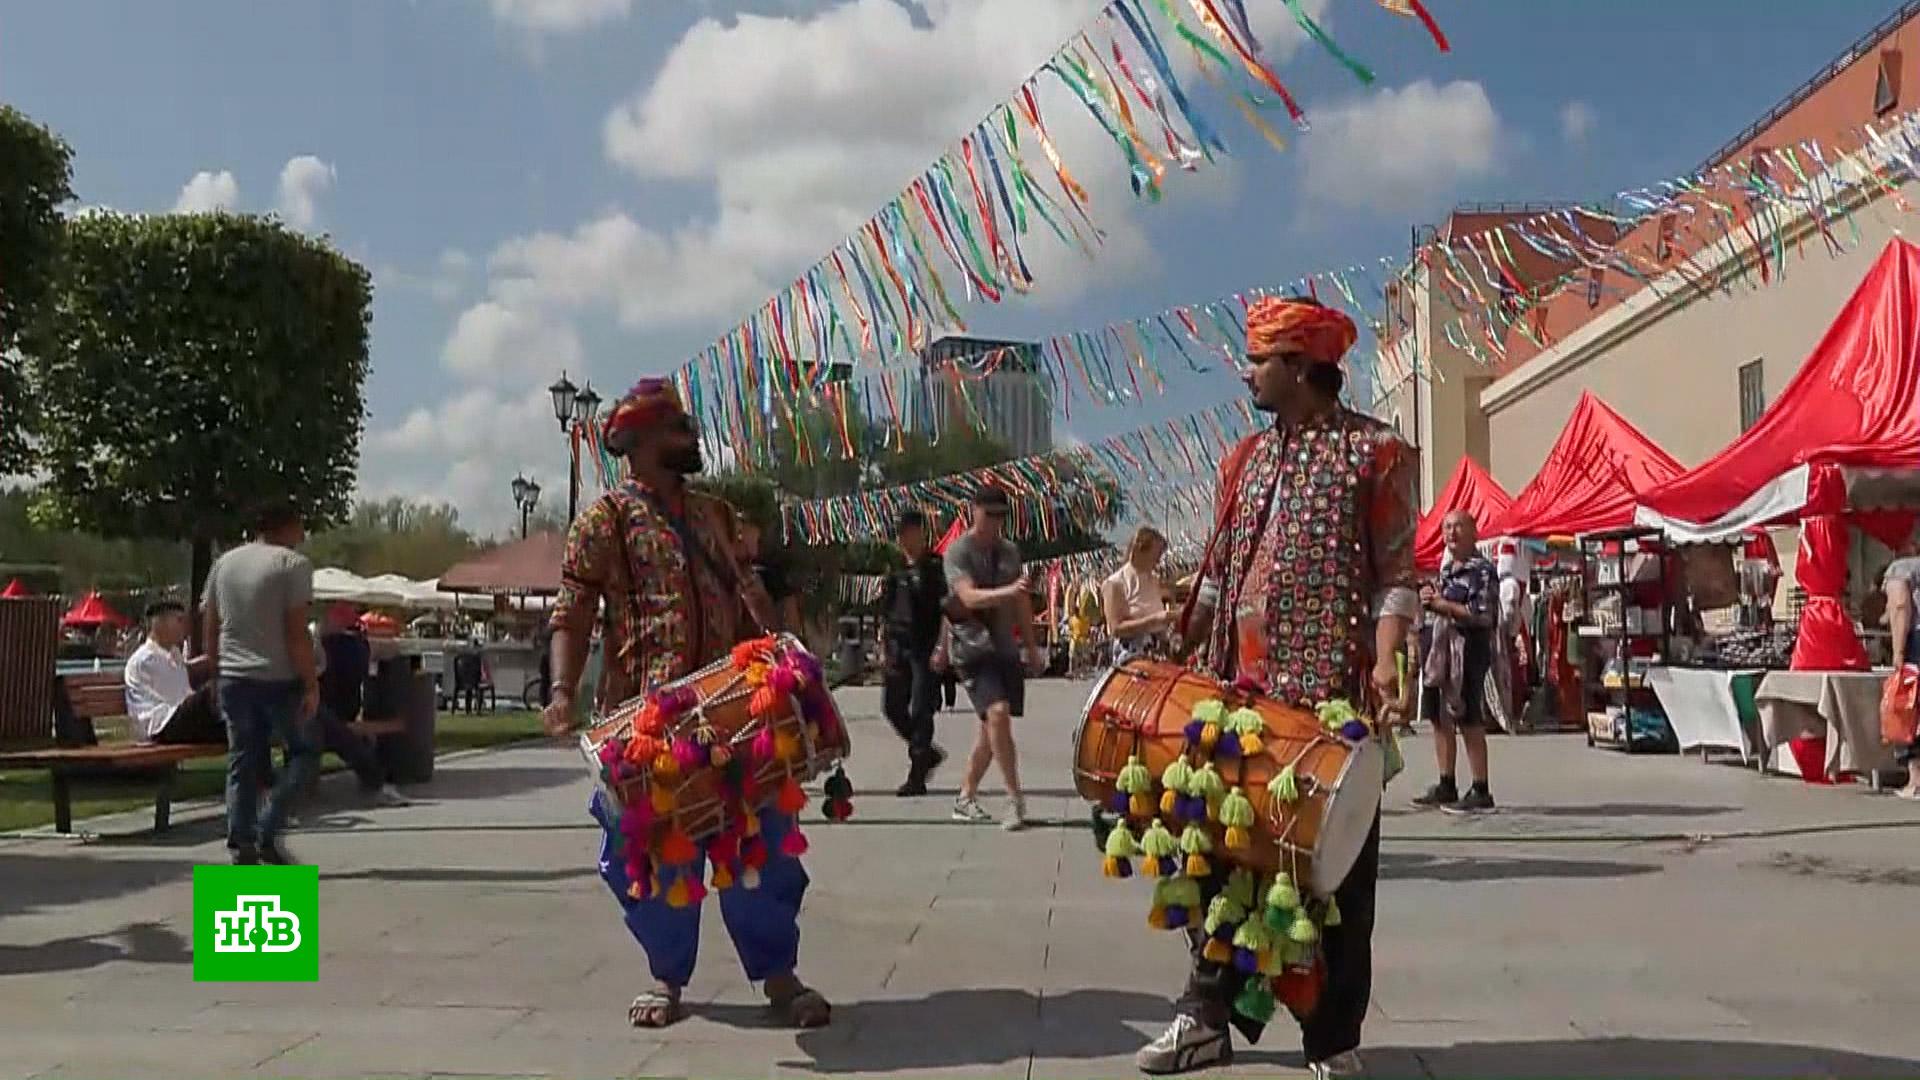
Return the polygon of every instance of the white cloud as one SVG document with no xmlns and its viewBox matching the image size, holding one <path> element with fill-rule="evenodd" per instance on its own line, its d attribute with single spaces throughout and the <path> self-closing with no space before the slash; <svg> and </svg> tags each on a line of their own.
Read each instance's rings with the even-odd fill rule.
<svg viewBox="0 0 1920 1080">
<path fill-rule="evenodd" d="M 1598 117 L 1592 106 L 1583 101 L 1574 100 L 1566 103 L 1562 108 L 1559 115 L 1562 137 L 1568 144 L 1579 145 L 1584 143 L 1596 124 Z"/>
<path fill-rule="evenodd" d="M 497 531 L 518 520 L 507 488 L 511 477 L 522 473 L 543 484 L 542 504 L 563 507 L 566 494 L 566 445 L 552 417 L 550 400 L 544 388 L 534 388 L 514 396 L 476 387 L 431 407 L 416 408 L 389 427 L 374 427 L 365 439 L 364 456 L 382 463 L 377 477 L 362 477 L 361 494 L 369 497 L 398 496 L 452 504 L 460 510 L 462 523 L 482 533 Z"/>
<path fill-rule="evenodd" d="M 1414 210 L 1448 195 L 1461 181 L 1491 175 L 1501 157 L 1504 139 L 1502 124 L 1483 86 L 1475 81 L 1457 81 L 1438 86 L 1425 78 L 1397 89 L 1389 88 L 1313 114 L 1314 131 L 1301 141 L 1304 188 L 1309 196 L 1339 206 L 1397 212 Z"/>
<path fill-rule="evenodd" d="M 443 303 L 450 303 L 457 299 L 469 285 L 473 266 L 473 258 L 461 249 L 451 248 L 442 252 L 430 269 L 423 272 L 413 272 L 388 264 L 376 265 L 374 272 L 376 286 L 398 288 L 423 293 Z"/>
<path fill-rule="evenodd" d="M 311 229 L 318 221 L 318 200 L 333 188 L 337 173 L 332 165 L 313 155 L 300 155 L 287 161 L 279 176 L 277 209 L 288 224 L 302 231 Z"/>
<path fill-rule="evenodd" d="M 632 0 L 491 0 L 491 11 L 498 22 L 536 33 L 566 33 L 582 31 L 605 23 L 625 18 L 632 11 Z"/>
<path fill-rule="evenodd" d="M 521 382 L 558 367 L 579 367 L 584 353 L 577 333 L 570 325 L 548 319 L 539 313 L 489 300 L 472 306 L 460 315 L 443 349 L 443 362 L 450 370 L 477 381 Z"/>
<path fill-rule="evenodd" d="M 174 207 L 175 212 L 196 213 L 235 209 L 239 204 L 240 195 L 238 183 L 232 171 L 222 170 L 218 172 L 202 171 L 197 173 L 182 187 Z"/>
</svg>

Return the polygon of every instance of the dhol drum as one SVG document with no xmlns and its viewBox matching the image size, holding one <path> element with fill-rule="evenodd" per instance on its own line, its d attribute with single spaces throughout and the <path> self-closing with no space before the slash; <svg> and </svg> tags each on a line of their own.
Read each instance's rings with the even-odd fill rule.
<svg viewBox="0 0 1920 1080">
<path fill-rule="evenodd" d="M 1212 849 L 1230 861 L 1264 872 L 1284 871 L 1317 896 L 1330 896 L 1353 867 L 1370 831 L 1383 795 L 1385 755 L 1378 741 L 1329 729 L 1317 713 L 1223 687 L 1213 679 L 1168 662 L 1135 658 L 1109 671 L 1092 691 L 1075 734 L 1076 791 L 1089 801 L 1141 821 L 1183 801 L 1200 803 L 1188 816 L 1213 832 Z M 1226 791 L 1253 804 L 1241 836 L 1230 838 L 1219 806 Z M 1176 775 L 1215 776 L 1217 790 L 1167 791 L 1163 781 L 1176 761 L 1183 762 Z"/>
<path fill-rule="evenodd" d="M 645 801 L 649 826 L 670 826 L 697 843 L 719 833 L 745 812 L 766 805 L 784 789 L 819 776 L 851 754 L 850 740 L 819 663 L 795 636 L 781 634 L 742 643 L 732 653 L 683 678 L 626 701 L 595 720 L 578 744 L 593 775 L 617 809 Z"/>
</svg>

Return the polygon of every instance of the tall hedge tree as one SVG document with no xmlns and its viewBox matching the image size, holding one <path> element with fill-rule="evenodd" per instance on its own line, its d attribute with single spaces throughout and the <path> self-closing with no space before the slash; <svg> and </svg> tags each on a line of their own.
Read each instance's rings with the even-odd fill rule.
<svg viewBox="0 0 1920 1080">
<path fill-rule="evenodd" d="M 215 545 L 241 538 L 258 508 L 272 500 L 289 499 L 317 525 L 343 520 L 349 508 L 364 420 L 371 295 L 368 272 L 324 243 L 264 218 L 220 213 L 139 217 L 105 213 L 71 220 L 55 296 L 26 349 L 41 410 L 37 441 L 47 481 L 40 509 L 47 523 L 74 526 L 106 536 L 183 539 L 192 542 L 192 596 L 199 597 Z"/>
<path fill-rule="evenodd" d="M 0 475 L 17 475 L 27 470 L 29 445 L 27 435 L 34 421 L 33 398 L 27 393 L 18 351 L 22 329 L 38 317 L 49 296 L 62 242 L 64 221 L 59 208 L 71 199 L 71 149 L 61 138 L 11 107 L 0 104 Z"/>
</svg>

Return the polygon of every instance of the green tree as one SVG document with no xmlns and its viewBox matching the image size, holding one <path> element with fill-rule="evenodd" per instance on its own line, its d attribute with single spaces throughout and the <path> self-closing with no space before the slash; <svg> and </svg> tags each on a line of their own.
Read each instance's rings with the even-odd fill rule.
<svg viewBox="0 0 1920 1080">
<path fill-rule="evenodd" d="M 86 590 L 139 591 L 181 586 L 189 569 L 189 550 L 184 543 L 161 540 L 109 539 L 68 529 L 44 529 L 33 523 L 31 511 L 35 493 L 25 488 L 0 489 L 0 586 L 11 576 L 20 576 L 32 589 L 77 594 Z"/>
<path fill-rule="evenodd" d="M 47 479 L 39 509 L 44 523 L 81 528 L 104 536 L 184 539 L 192 544 L 191 595 L 198 597 L 216 544 L 242 537 L 260 506 L 288 499 L 318 525 L 340 519 L 348 507 L 364 420 L 363 387 L 368 367 L 371 285 L 366 271 L 327 245 L 267 219 L 221 213 L 138 217 L 103 212 L 70 221 L 55 296 L 27 342 L 32 388 L 43 408 L 38 447 Z"/>
<path fill-rule="evenodd" d="M 317 566 L 338 566 L 364 576 L 395 573 L 416 580 L 436 578 L 452 565 L 477 553 L 483 546 L 459 523 L 457 510 L 449 505 L 420 502 L 394 497 L 383 500 L 358 502 L 348 521 L 312 535 L 305 549 Z"/>
<path fill-rule="evenodd" d="M 18 354 L 21 330 L 39 317 L 49 295 L 62 246 L 64 222 L 59 207 L 71 200 L 71 149 L 61 138 L 10 106 L 0 105 L 0 210 L 0 475 L 19 475 L 30 463 L 28 434 L 32 426 L 34 397 L 28 393 Z"/>
</svg>

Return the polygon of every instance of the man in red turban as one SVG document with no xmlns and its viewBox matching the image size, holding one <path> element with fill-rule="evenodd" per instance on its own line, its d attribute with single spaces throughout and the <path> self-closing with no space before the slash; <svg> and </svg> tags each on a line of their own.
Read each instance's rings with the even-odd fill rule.
<svg viewBox="0 0 1920 1080">
<path fill-rule="evenodd" d="M 607 447 L 627 460 L 628 478 L 586 507 L 570 528 L 561 567 L 561 587 L 551 622 L 552 702 L 546 710 L 546 728 L 557 735 L 578 727 L 580 712 L 576 700 L 593 629 L 605 599 L 602 673 L 595 700 L 607 710 L 727 656 L 734 645 L 755 635 L 751 625 L 775 626 L 772 604 L 753 569 L 740 563 L 740 521 L 728 502 L 690 489 L 686 479 L 704 468 L 698 429 L 669 379 L 642 379 L 614 405 L 602 427 Z M 749 980 L 760 982 L 778 1017 L 795 1027 L 818 1027 L 831 1018 L 827 1001 L 797 978 L 798 916 L 809 880 L 798 856 L 781 852 L 779 841 L 797 822 L 769 807 L 758 816 L 769 854 L 753 888 L 741 883 L 737 843 L 731 856 L 718 843 L 702 851 L 696 867 L 712 861 L 722 915 Z M 656 986 L 634 1000 L 627 1015 L 635 1027 L 664 1028 L 685 1016 L 681 996 L 694 971 L 700 932 L 700 904 L 690 889 L 662 894 L 659 882 L 629 880 L 629 856 L 620 834 L 620 811 L 595 790 L 589 810 L 604 830 L 599 871 L 623 909 L 626 923 L 647 957 Z M 657 830 L 646 842 L 661 843 Z"/>
<path fill-rule="evenodd" d="M 1181 628 L 1196 668 L 1225 684 L 1252 685 L 1281 703 L 1310 710 L 1323 703 L 1344 700 L 1363 718 L 1379 700 L 1399 700 L 1396 658 L 1419 611 L 1413 567 L 1415 453 L 1390 428 L 1341 405 L 1342 359 L 1357 337 L 1353 323 L 1342 313 L 1306 299 L 1263 298 L 1249 309 L 1246 382 L 1256 408 L 1275 417 L 1274 426 L 1243 439 L 1222 465 L 1214 535 L 1207 546 L 1191 616 Z M 1353 865 L 1331 894 L 1340 919 L 1324 916 L 1311 966 L 1292 965 L 1279 975 L 1246 973 L 1221 956 L 1213 936 L 1190 925 L 1191 971 L 1172 1025 L 1136 1056 L 1138 1067 L 1149 1073 L 1176 1073 L 1224 1064 L 1232 1059 L 1231 1028 L 1256 1041 L 1279 999 L 1300 1019 L 1306 1060 L 1317 1077 L 1358 1072 L 1357 1048 L 1369 1002 L 1379 824 L 1376 814 Z M 1356 754 L 1385 759 L 1370 723 L 1353 721 Z M 1199 882 L 1203 912 L 1226 886 L 1229 866 L 1221 865 Z M 1301 898 L 1312 898 L 1314 881 L 1296 882 Z"/>
</svg>

